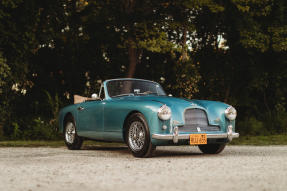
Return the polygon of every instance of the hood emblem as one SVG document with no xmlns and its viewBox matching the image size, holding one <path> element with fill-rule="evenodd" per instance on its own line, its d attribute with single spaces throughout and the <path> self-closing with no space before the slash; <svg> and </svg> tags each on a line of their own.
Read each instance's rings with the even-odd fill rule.
<svg viewBox="0 0 287 191">
<path fill-rule="evenodd" d="M 197 127 L 197 131 L 200 132 L 201 132 L 201 131 L 200 127 Z"/>
<path fill-rule="evenodd" d="M 196 106 L 196 104 L 192 103 L 191 102 L 191 106 Z"/>
</svg>

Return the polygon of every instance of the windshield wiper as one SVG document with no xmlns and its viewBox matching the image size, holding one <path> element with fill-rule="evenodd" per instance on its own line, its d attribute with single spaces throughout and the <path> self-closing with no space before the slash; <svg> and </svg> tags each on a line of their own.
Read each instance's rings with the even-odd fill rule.
<svg viewBox="0 0 287 191">
<path fill-rule="evenodd" d="M 159 95 L 157 93 L 153 92 L 145 92 L 141 93 L 137 93 L 136 95 Z"/>
<path fill-rule="evenodd" d="M 113 96 L 110 97 L 116 97 L 129 96 L 134 96 L 134 94 L 133 93 L 130 93 L 126 94 L 121 94 Z"/>
</svg>

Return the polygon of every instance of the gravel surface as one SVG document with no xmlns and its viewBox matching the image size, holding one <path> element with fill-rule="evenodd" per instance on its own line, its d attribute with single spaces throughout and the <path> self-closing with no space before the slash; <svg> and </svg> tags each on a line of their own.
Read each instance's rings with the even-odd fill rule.
<svg viewBox="0 0 287 191">
<path fill-rule="evenodd" d="M 92 147 L 85 147 L 84 150 L 76 151 L 70 151 L 63 147 L 59 148 L 0 148 L 0 191 L 59 190 L 63 191 L 67 190 L 71 191 L 76 190 L 109 190 L 113 191 L 122 190 L 162 190 L 166 191 L 173 190 L 267 190 L 286 190 L 287 184 L 287 146 L 227 146 L 221 155 L 207 155 L 201 154 L 197 147 L 190 147 L 186 146 L 176 147 L 158 147 L 153 158 L 141 159 L 133 157 L 129 152 L 126 147 L 110 147 L 94 146 Z"/>
</svg>

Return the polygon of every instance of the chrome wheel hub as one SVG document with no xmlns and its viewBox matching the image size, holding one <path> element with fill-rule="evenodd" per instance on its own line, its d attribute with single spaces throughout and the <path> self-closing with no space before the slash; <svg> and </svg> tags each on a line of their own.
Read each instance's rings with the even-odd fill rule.
<svg viewBox="0 0 287 191">
<path fill-rule="evenodd" d="M 74 124 L 72 122 L 68 122 L 66 126 L 65 136 L 66 142 L 72 144 L 74 141 L 76 133 L 76 130 Z"/>
<path fill-rule="evenodd" d="M 128 134 L 128 138 L 129 144 L 132 150 L 134 151 L 138 151 L 142 149 L 144 145 L 145 141 L 145 134 L 144 127 L 142 123 L 138 121 L 134 121 L 130 126 Z"/>
</svg>

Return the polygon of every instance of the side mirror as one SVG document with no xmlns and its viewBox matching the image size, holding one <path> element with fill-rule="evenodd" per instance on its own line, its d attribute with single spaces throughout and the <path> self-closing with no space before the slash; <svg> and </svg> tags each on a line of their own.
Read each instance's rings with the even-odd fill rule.
<svg viewBox="0 0 287 191">
<path fill-rule="evenodd" d="M 91 98 L 94 99 L 99 99 L 98 95 L 95 93 L 91 95 Z"/>
<path fill-rule="evenodd" d="M 169 97 L 172 97 L 172 94 L 168 94 Z"/>
</svg>

